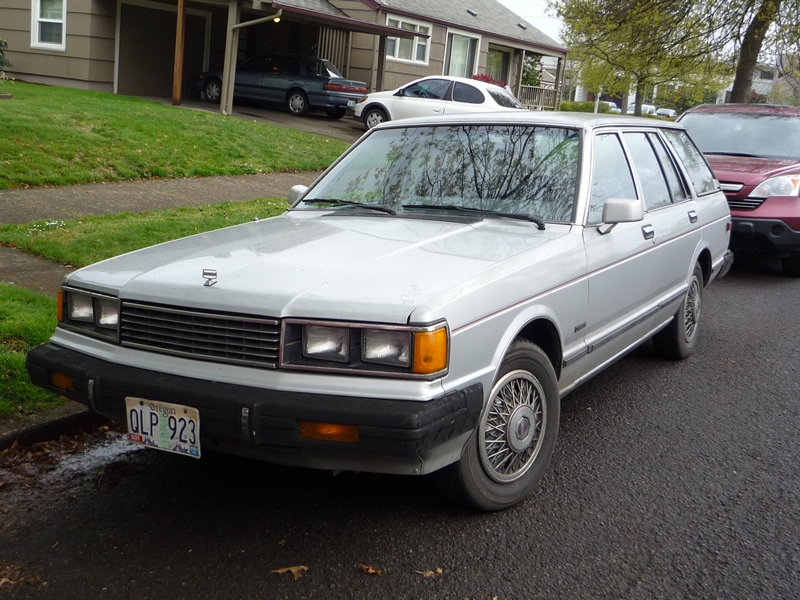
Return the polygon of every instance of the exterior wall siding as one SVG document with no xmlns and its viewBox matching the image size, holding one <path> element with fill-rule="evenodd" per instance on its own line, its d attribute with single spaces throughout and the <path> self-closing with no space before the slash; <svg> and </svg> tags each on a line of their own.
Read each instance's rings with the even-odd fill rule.
<svg viewBox="0 0 800 600">
<path fill-rule="evenodd" d="M 31 48 L 31 0 L 5 0 L 0 8 L 0 36 L 8 40 L 9 48 L 6 54 L 13 66 L 5 71 L 10 76 L 20 80 L 93 90 L 112 91 L 114 71 L 114 39 L 116 12 L 116 3 L 97 0 L 67 0 L 66 35 L 66 51 L 54 51 Z"/>
</svg>

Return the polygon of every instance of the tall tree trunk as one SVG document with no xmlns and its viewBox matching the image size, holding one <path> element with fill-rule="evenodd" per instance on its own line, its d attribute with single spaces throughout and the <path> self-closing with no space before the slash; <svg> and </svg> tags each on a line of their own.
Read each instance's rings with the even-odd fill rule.
<svg viewBox="0 0 800 600">
<path fill-rule="evenodd" d="M 730 101 L 734 103 L 748 103 L 753 79 L 753 75 L 762 46 L 768 29 L 776 19 L 782 0 L 763 0 L 756 14 L 746 30 L 742 43 Z"/>
</svg>

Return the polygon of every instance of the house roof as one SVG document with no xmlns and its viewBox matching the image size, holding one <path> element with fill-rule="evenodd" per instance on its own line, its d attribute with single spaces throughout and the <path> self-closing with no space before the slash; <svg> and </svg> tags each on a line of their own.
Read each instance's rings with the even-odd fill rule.
<svg viewBox="0 0 800 600">
<path fill-rule="evenodd" d="M 530 46 L 534 46 L 553 51 L 558 54 L 565 54 L 567 49 L 504 6 L 495 0 L 376 0 L 382 11 L 406 16 L 429 19 L 438 23 L 481 33 L 487 33 L 495 37 Z"/>
</svg>

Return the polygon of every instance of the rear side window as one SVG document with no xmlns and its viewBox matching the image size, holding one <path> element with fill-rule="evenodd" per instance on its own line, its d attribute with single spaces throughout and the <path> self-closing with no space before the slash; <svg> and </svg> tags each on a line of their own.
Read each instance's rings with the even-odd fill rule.
<svg viewBox="0 0 800 600">
<path fill-rule="evenodd" d="M 666 129 L 662 132 L 671 144 L 683 163 L 689 175 L 693 187 L 697 195 L 701 195 L 715 191 L 717 186 L 714 176 L 704 158 L 685 131 Z"/>
<path fill-rule="evenodd" d="M 655 133 L 648 133 L 648 137 L 655 151 L 667 181 L 668 186 L 672 197 L 672 201 L 676 203 L 687 199 L 687 194 L 679 174 L 674 164 L 662 142 Z"/>
<path fill-rule="evenodd" d="M 640 132 L 624 133 L 625 141 L 630 151 L 642 188 L 646 210 L 650 210 L 672 203 L 671 195 L 659 161 L 652 146 L 645 133 Z"/>
<path fill-rule="evenodd" d="M 471 85 L 460 82 L 456 82 L 454 87 L 453 96 L 453 101 L 474 104 L 482 104 L 485 100 L 483 93 L 478 89 Z"/>
<path fill-rule="evenodd" d="M 514 108 L 523 109 L 524 107 L 509 93 L 502 89 L 488 89 L 487 91 L 494 101 L 500 106 L 508 108 Z"/>
</svg>

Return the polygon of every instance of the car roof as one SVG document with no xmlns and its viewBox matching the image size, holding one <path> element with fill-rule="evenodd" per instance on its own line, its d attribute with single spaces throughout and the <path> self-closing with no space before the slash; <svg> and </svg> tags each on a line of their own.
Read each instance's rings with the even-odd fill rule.
<svg viewBox="0 0 800 600">
<path fill-rule="evenodd" d="M 488 112 L 452 115 L 439 115 L 428 117 L 390 121 L 380 125 L 375 129 L 428 125 L 441 125 L 464 124 L 485 125 L 489 124 L 510 125 L 516 124 L 531 125 L 559 126 L 583 129 L 593 129 L 599 127 L 631 127 L 666 128 L 683 130 L 684 127 L 674 122 L 615 114 L 567 112 L 552 112 L 524 110 L 501 112 Z"/>
<path fill-rule="evenodd" d="M 422 81 L 434 79 L 468 83 L 485 90 L 488 89 L 505 89 L 497 85 L 470 78 L 446 75 L 433 75 L 431 76 L 426 76 L 402 85 L 396 89 L 404 88 L 406 87 Z"/>
<path fill-rule="evenodd" d="M 796 116 L 800 115 L 800 108 L 782 105 L 756 104 L 748 104 L 730 103 L 728 104 L 704 104 L 694 107 L 686 112 L 691 113 L 698 112 L 717 113 L 719 112 L 726 113 L 772 114 Z"/>
</svg>

